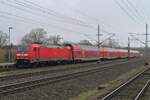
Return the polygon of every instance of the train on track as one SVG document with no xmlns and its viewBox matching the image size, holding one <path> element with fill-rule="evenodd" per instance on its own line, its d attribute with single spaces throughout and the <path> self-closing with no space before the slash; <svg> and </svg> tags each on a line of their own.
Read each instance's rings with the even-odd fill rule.
<svg viewBox="0 0 150 100">
<path fill-rule="evenodd" d="M 16 64 L 17 66 L 22 65 L 30 65 L 35 64 L 50 63 L 57 62 L 61 63 L 68 62 L 78 62 L 91 61 L 95 61 L 107 59 L 108 59 L 112 60 L 110 59 L 126 58 L 130 56 L 131 57 L 137 57 L 141 56 L 140 52 L 135 50 L 130 50 L 130 54 L 129 55 L 128 50 L 123 49 L 107 48 L 103 47 L 99 49 L 95 46 L 87 45 L 71 44 L 67 44 L 63 46 L 49 45 L 51 46 L 44 46 L 40 44 L 36 43 L 33 43 L 29 46 L 22 46 L 18 47 L 18 49 L 16 55 Z"/>
</svg>

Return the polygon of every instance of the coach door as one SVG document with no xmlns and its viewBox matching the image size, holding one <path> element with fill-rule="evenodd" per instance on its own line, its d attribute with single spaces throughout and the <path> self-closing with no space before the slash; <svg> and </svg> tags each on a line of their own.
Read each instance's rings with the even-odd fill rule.
<svg viewBox="0 0 150 100">
<path fill-rule="evenodd" d="M 39 60 L 40 57 L 40 48 L 39 47 L 35 47 L 33 50 L 35 59 L 37 63 L 40 59 Z"/>
<path fill-rule="evenodd" d="M 70 50 L 71 54 L 71 58 L 74 63 L 75 58 L 74 53 L 74 47 L 70 44 L 65 44 L 65 46 L 69 46 L 71 49 Z"/>
</svg>

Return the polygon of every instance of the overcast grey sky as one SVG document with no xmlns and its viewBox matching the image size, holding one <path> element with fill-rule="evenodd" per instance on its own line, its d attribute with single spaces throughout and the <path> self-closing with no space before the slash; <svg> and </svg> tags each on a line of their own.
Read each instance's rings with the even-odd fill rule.
<svg viewBox="0 0 150 100">
<path fill-rule="evenodd" d="M 106 31 L 112 33 L 116 33 L 116 34 L 115 38 L 119 41 L 121 45 L 126 46 L 127 44 L 128 33 L 131 32 L 145 33 L 145 23 L 149 23 L 149 19 L 150 15 L 149 13 L 150 9 L 150 0 L 0 0 L 0 30 L 5 31 L 3 32 L 8 32 L 8 27 L 11 26 L 13 27 L 11 38 L 13 42 L 13 43 L 18 44 L 23 36 L 31 31 L 31 29 L 41 27 L 39 28 L 44 28 L 48 33 L 50 35 L 60 35 L 67 41 L 76 41 L 76 42 L 82 39 L 87 39 L 91 41 L 95 40 L 98 38 L 96 37 L 97 31 L 97 24 L 100 24 L 100 27 L 102 31 L 103 36 L 101 36 L 102 41 L 103 40 L 108 36 L 108 34 L 103 32 Z M 143 46 L 138 42 L 136 42 L 132 41 L 132 46 Z M 127 13 L 121 7 L 123 7 L 124 7 L 130 16 L 126 14 Z M 122 5 L 120 7 L 118 4 L 118 3 Z M 141 39 L 143 38 L 140 35 Z"/>
</svg>

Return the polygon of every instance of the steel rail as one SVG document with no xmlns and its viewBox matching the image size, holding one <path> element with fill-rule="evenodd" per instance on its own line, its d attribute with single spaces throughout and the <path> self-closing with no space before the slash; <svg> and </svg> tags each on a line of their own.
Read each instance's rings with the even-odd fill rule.
<svg viewBox="0 0 150 100">
<path fill-rule="evenodd" d="M 12 62 L 12 63 L 0 63 L 0 68 L 3 68 L 4 69 L 4 68 L 17 67 L 15 66 L 15 62 Z M 102 63 L 109 63 L 114 61 L 119 61 L 119 60 L 127 60 L 127 59 L 114 59 L 110 61 L 101 61 Z M 65 64 L 61 64 L 61 65 L 65 65 Z M 60 64 L 58 64 L 58 67 Z M 77 63 L 80 64 L 80 63 Z M 83 63 L 81 62 L 81 63 Z M 94 61 L 93 61 L 94 62 Z M 57 64 L 56 65 L 57 65 Z M 70 65 L 70 64 L 69 65 Z M 48 65 L 49 66 L 49 65 Z"/>
<path fill-rule="evenodd" d="M 138 94 L 135 98 L 134 100 L 140 100 L 140 98 L 145 91 L 148 87 L 150 84 L 150 80 L 147 81 L 147 82 Z"/>
<path fill-rule="evenodd" d="M 121 89 L 132 82 L 140 76 L 145 72 L 149 70 L 150 68 L 149 66 L 148 68 L 147 68 L 143 71 L 138 74 L 130 79 L 128 81 L 124 83 L 120 86 L 105 96 L 100 100 L 107 100 L 107 99 L 112 97 L 119 92 L 120 88 Z"/>
<path fill-rule="evenodd" d="M 34 69 L 30 69 L 34 71 L 32 72 L 28 72 L 26 73 L 23 69 L 23 74 L 22 72 L 21 74 L 19 69 L 19 74 L 16 74 L 16 71 L 14 75 L 12 74 L 7 76 L 5 73 L 6 76 L 4 76 L 0 77 L 0 80 L 6 80 L 18 78 L 30 77 L 32 75 L 33 76 L 42 75 L 43 74 L 44 75 L 45 74 L 57 72 L 60 72 L 68 70 L 68 71 L 77 69 L 82 68 L 82 69 L 85 68 L 90 68 L 91 66 L 95 67 L 99 65 L 99 67 L 100 65 L 102 69 L 104 65 L 105 66 L 108 65 L 112 63 L 114 64 L 119 63 L 129 62 L 133 60 L 125 60 L 121 61 L 123 60 L 117 60 L 119 61 L 115 60 L 113 63 L 113 61 L 109 62 L 104 62 L 99 64 L 95 63 L 94 64 L 90 64 L 86 65 L 88 64 L 83 65 L 85 64 L 81 65 L 67 67 L 65 66 L 59 66 L 54 68 L 54 67 L 49 68 L 45 70 L 46 69 L 36 69 L 37 71 L 34 70 Z"/>
<path fill-rule="evenodd" d="M 82 70 L 79 70 L 76 72 L 71 73 L 71 72 L 68 74 L 69 73 L 62 75 L 59 76 L 59 75 L 55 77 L 49 77 L 37 79 L 30 81 L 28 81 L 16 83 L 6 85 L 0 86 L 0 95 L 5 95 L 11 93 L 15 93 L 13 92 L 23 90 L 25 89 L 38 86 L 40 85 L 49 84 L 65 80 L 72 79 L 72 78 L 81 76 L 93 73 L 98 72 L 101 70 L 102 71 L 104 70 L 113 68 L 112 66 L 126 63 L 124 62 L 120 62 L 122 63 L 118 63 L 116 64 L 110 65 L 103 67 L 105 69 L 103 69 L 100 67 L 92 68 L 87 70 L 87 69 L 80 71 Z"/>
<path fill-rule="evenodd" d="M 1 86 L 0 87 L 0 95 L 4 95 L 9 93 L 13 93 L 11 92 L 16 91 L 31 87 L 37 86 L 49 83 L 53 83 L 58 82 L 64 80 L 72 79 L 72 78 L 87 74 L 94 73 L 99 71 L 98 69 L 94 69 L 92 70 L 84 71 L 83 73 L 83 71 L 75 73 L 68 74 L 66 75 L 60 76 L 49 78 L 44 78 L 31 81 L 23 82 L 12 84 Z M 51 80 L 48 82 L 46 81 Z"/>
</svg>

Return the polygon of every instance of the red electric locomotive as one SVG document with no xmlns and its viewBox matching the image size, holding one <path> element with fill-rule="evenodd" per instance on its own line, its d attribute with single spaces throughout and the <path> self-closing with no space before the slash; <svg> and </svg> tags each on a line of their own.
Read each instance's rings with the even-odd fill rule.
<svg viewBox="0 0 150 100">
<path fill-rule="evenodd" d="M 52 62 L 67 61 L 72 60 L 72 58 L 71 47 L 69 46 L 62 47 L 60 46 L 56 46 L 52 45 L 48 47 L 40 45 L 41 44 L 34 43 L 29 46 L 20 46 L 17 53 L 16 62 L 17 65 L 26 64 L 31 64 L 45 62 L 51 61 Z"/>
</svg>

